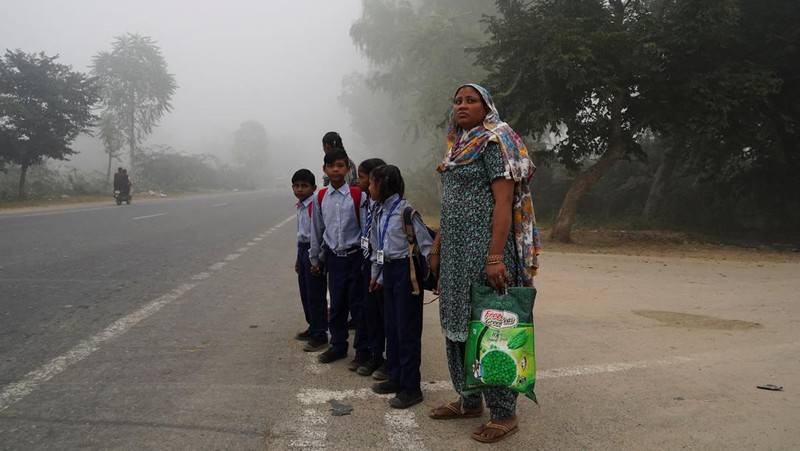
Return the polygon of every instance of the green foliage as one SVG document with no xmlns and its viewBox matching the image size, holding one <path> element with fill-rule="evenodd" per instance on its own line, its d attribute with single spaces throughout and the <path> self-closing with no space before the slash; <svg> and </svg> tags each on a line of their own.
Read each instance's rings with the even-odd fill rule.
<svg viewBox="0 0 800 451">
<path fill-rule="evenodd" d="M 30 200 L 89 195 L 108 195 L 108 187 L 104 175 L 96 171 L 83 171 L 73 167 L 52 167 L 45 162 L 31 167 L 26 177 L 27 181 L 23 198 Z M 21 167 L 14 165 L 7 168 L 6 173 L 0 173 L 0 202 L 12 201 L 17 197 L 18 181 L 21 174 Z"/>
<path fill-rule="evenodd" d="M 102 85 L 103 115 L 106 119 L 106 123 L 117 128 L 117 132 L 128 144 L 131 160 L 133 159 L 136 146 L 152 131 L 152 127 L 171 109 L 171 99 L 177 86 L 173 75 L 167 72 L 167 65 L 158 46 L 151 38 L 133 33 L 129 33 L 115 38 L 111 51 L 102 51 L 93 57 L 92 71 L 99 79 Z"/>
<path fill-rule="evenodd" d="M 80 133 L 88 132 L 96 119 L 90 110 L 98 99 L 98 89 L 94 80 L 68 66 L 56 62 L 58 56 L 48 56 L 44 54 L 26 54 L 20 50 L 8 51 L 0 62 L 0 170 L 10 163 L 21 166 L 18 196 L 24 197 L 25 191 L 24 185 L 27 169 L 48 159 L 67 160 L 68 156 L 77 153 L 69 146 Z"/>
<path fill-rule="evenodd" d="M 484 43 L 486 38 L 480 21 L 484 14 L 495 12 L 493 3 L 479 0 L 422 0 L 418 1 L 362 0 L 362 17 L 350 29 L 352 40 L 371 64 L 367 74 L 353 74 L 347 79 L 340 99 L 352 117 L 354 129 L 369 146 L 371 155 L 382 158 L 404 169 L 407 188 L 414 192 L 415 184 L 420 193 L 437 194 L 429 188 L 439 179 L 433 169 L 444 153 L 444 126 L 455 89 L 459 85 L 480 80 L 485 73 L 468 50 Z"/>
<path fill-rule="evenodd" d="M 214 168 L 208 163 L 218 163 L 214 156 L 202 155 L 185 155 L 167 146 L 160 145 L 142 149 L 137 156 L 136 179 L 132 179 L 135 191 L 163 191 L 172 192 L 191 191 L 199 189 L 215 189 L 223 187 L 223 183 L 220 170 Z"/>
<path fill-rule="evenodd" d="M 570 170 L 578 171 L 587 158 L 604 154 L 609 148 L 613 115 L 620 110 L 622 115 L 622 138 L 626 145 L 627 154 L 641 155 L 641 150 L 635 140 L 646 124 L 638 90 L 641 79 L 647 77 L 656 65 L 647 54 L 648 43 L 642 43 L 641 23 L 646 16 L 637 2 L 629 2 L 622 8 L 595 0 L 544 0 L 531 4 L 521 1 L 503 0 L 498 2 L 499 16 L 487 19 L 491 41 L 478 51 L 478 61 L 490 71 L 486 82 L 506 120 L 519 133 L 537 135 L 552 133 L 559 138 L 549 150 L 552 156 Z"/>
</svg>

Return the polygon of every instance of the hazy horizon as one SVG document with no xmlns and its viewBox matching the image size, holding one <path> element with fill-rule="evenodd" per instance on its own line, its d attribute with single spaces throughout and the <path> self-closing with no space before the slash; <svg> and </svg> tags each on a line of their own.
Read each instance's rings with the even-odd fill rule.
<svg viewBox="0 0 800 451">
<path fill-rule="evenodd" d="M 354 71 L 362 71 L 367 67 L 349 37 L 350 26 L 361 14 L 361 0 L 303 0 L 292 2 L 210 1 L 186 2 L 145 0 L 131 1 L 78 0 L 67 2 L 48 0 L 4 1 L 0 25 L 0 41 L 3 49 L 19 49 L 27 53 L 59 54 L 59 63 L 71 65 L 75 70 L 88 72 L 92 57 L 100 51 L 110 50 L 115 37 L 133 32 L 152 38 L 159 46 L 178 87 L 172 100 L 173 110 L 164 116 L 143 145 L 164 144 L 186 153 L 212 153 L 221 157 L 229 155 L 232 134 L 244 120 L 257 120 L 267 129 L 271 156 L 288 155 L 280 164 L 287 167 L 308 167 L 318 173 L 322 165 L 321 136 L 329 130 L 339 130 L 354 161 L 366 156 L 350 126 L 350 118 L 338 101 L 343 76 Z M 81 153 L 65 164 L 104 171 L 107 159 L 98 140 L 82 136 L 72 147 Z"/>
</svg>

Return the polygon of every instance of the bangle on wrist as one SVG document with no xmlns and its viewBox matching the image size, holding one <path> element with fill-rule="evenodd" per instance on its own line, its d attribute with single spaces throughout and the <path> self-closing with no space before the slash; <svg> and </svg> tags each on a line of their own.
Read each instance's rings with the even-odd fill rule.
<svg viewBox="0 0 800 451">
<path fill-rule="evenodd" d="M 491 254 L 486 257 L 486 260 L 487 264 L 492 264 L 501 263 L 503 260 L 503 255 L 501 254 Z"/>
<path fill-rule="evenodd" d="M 439 247 L 431 247 L 429 251 L 429 254 L 432 255 L 438 255 L 440 254 L 440 250 Z"/>
</svg>

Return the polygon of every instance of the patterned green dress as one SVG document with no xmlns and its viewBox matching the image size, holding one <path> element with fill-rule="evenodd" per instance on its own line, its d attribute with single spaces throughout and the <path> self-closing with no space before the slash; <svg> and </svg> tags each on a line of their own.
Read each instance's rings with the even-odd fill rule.
<svg viewBox="0 0 800 451">
<path fill-rule="evenodd" d="M 440 321 L 445 336 L 452 341 L 466 342 L 470 316 L 469 288 L 471 283 L 487 284 L 486 263 L 491 237 L 491 227 L 494 199 L 491 189 L 491 182 L 498 178 L 509 178 L 498 143 L 490 142 L 482 154 L 472 163 L 455 167 L 442 173 L 443 198 L 442 202 L 441 221 L 440 311 Z M 509 231 L 503 253 L 504 263 L 514 286 L 521 285 L 520 270 L 515 257 L 513 232 Z"/>
</svg>

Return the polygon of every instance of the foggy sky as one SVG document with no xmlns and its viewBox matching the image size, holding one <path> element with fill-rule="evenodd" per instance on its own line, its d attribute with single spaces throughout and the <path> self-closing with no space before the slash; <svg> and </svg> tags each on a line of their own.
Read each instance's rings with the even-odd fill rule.
<svg viewBox="0 0 800 451">
<path fill-rule="evenodd" d="M 28 53 L 60 54 L 59 63 L 72 65 L 75 70 L 88 71 L 91 59 L 100 50 L 110 50 L 114 37 L 129 32 L 151 37 L 159 46 L 178 87 L 172 100 L 173 111 L 166 114 L 145 144 L 165 144 L 188 153 L 214 153 L 221 156 L 229 154 L 227 137 L 245 120 L 259 120 L 267 130 L 272 154 L 288 155 L 289 167 L 308 167 L 318 174 L 322 165 L 321 136 L 330 129 L 339 131 L 354 160 L 363 158 L 355 135 L 350 128 L 350 120 L 337 98 L 341 90 L 342 76 L 366 67 L 349 37 L 349 28 L 360 15 L 360 0 L 293 0 L 277 1 L 213 0 L 191 1 L 165 0 L 0 0 L 0 49 L 20 49 Z M 106 162 L 95 139 L 80 138 L 72 148 L 83 153 L 70 158 L 75 165 L 104 169 Z"/>
</svg>

